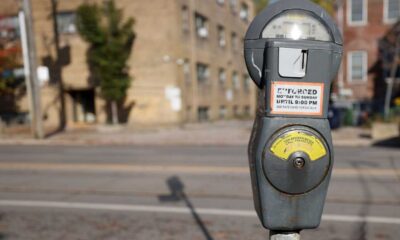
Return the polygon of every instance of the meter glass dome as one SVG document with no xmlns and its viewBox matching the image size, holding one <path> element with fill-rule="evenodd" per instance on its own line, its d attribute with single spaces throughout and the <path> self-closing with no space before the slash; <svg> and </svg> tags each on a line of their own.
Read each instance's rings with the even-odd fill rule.
<svg viewBox="0 0 400 240">
<path fill-rule="evenodd" d="M 280 38 L 298 40 L 305 40 L 328 41 L 332 41 L 331 35 L 325 25 L 321 21 L 317 19 L 311 14 L 307 12 L 298 10 L 289 10 L 279 15 L 269 22 L 262 32 L 262 38 Z"/>
</svg>

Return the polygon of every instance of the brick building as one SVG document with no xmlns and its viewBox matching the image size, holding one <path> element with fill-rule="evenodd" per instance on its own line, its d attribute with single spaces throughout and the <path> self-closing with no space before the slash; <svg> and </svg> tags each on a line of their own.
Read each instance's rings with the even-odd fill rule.
<svg viewBox="0 0 400 240">
<path fill-rule="evenodd" d="M 147 1 L 115 0 L 117 6 L 123 9 L 124 16 L 133 16 L 136 21 L 134 29 L 137 35 L 129 62 L 130 72 L 134 80 L 124 103 L 120 108 L 120 120 L 133 125 L 166 125 L 194 121 L 212 120 L 252 115 L 255 110 L 255 90 L 247 74 L 243 60 L 242 49 L 242 40 L 248 25 L 253 16 L 253 0 L 157 0 Z M 57 22 L 60 51 L 56 54 L 54 23 L 52 16 L 53 10 L 52 0 L 32 0 L 35 38 L 39 65 L 49 66 L 50 71 L 50 80 L 42 84 L 41 90 L 44 119 L 46 126 L 55 126 L 60 123 L 60 113 L 61 105 L 58 89 L 58 81 L 63 79 L 66 119 L 68 126 L 84 123 L 105 123 L 107 118 L 107 104 L 100 98 L 98 89 L 93 85 L 90 71 L 86 62 L 87 45 L 78 35 L 74 23 L 76 7 L 85 2 L 102 2 L 98 0 L 80 0 L 58 1 L 55 14 Z M 7 16 L 9 22 L 16 23 L 15 19 L 19 7 L 15 0 L 3 0 L 0 9 L 0 16 Z M 27 111 L 26 97 L 19 101 L 19 111 Z"/>
<path fill-rule="evenodd" d="M 397 21 L 400 16 L 400 0 L 343 0 L 339 1 L 337 13 L 338 25 L 343 30 L 344 44 L 344 51 L 342 67 L 338 75 L 338 95 L 353 102 L 364 102 L 371 103 L 376 106 L 382 106 L 382 96 L 376 94 L 378 88 L 382 89 L 386 86 L 384 74 L 380 71 L 379 46 L 379 42 L 387 33 Z"/>
</svg>

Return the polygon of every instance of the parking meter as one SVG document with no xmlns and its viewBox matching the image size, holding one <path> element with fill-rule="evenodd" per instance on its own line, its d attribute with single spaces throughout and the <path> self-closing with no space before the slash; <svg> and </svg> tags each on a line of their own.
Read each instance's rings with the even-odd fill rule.
<svg viewBox="0 0 400 240">
<path fill-rule="evenodd" d="M 264 9 L 251 23 L 245 37 L 244 48 L 244 56 L 249 74 L 258 88 L 258 103 L 256 116 L 248 149 L 254 202 L 257 213 L 264 227 L 276 231 L 296 231 L 318 227 L 321 217 L 333 164 L 333 147 L 327 114 L 331 84 L 338 71 L 342 56 L 342 41 L 341 34 L 331 18 L 322 8 L 306 0 L 281 0 Z"/>
</svg>

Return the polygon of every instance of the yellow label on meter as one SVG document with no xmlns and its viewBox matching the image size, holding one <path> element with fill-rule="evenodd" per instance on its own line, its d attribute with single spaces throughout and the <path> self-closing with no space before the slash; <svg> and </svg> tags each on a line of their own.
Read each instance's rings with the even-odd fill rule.
<svg viewBox="0 0 400 240">
<path fill-rule="evenodd" d="M 326 155 L 326 150 L 324 144 L 315 136 L 305 132 L 299 131 L 292 131 L 290 132 L 278 137 L 273 143 L 270 149 L 272 153 L 276 156 L 287 161 L 291 154 L 295 152 L 303 152 L 309 155 L 311 161 L 317 160 Z"/>
</svg>

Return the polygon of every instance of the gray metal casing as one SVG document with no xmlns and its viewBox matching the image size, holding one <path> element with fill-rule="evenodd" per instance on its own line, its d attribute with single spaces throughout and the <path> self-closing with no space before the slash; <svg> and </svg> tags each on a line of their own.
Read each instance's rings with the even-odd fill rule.
<svg viewBox="0 0 400 240">
<path fill-rule="evenodd" d="M 301 41 L 277 39 L 262 39 L 262 32 L 267 24 L 278 15 L 288 10 L 303 10 L 310 13 L 320 19 L 330 31 L 333 41 L 329 43 L 333 46 L 343 46 L 343 41 L 340 32 L 332 19 L 321 7 L 306 0 L 282 0 L 273 4 L 266 8 L 259 14 L 255 18 L 251 23 L 245 35 L 244 54 L 246 64 L 249 74 L 254 82 L 259 88 L 263 87 L 265 75 L 265 66 L 264 62 L 265 58 L 264 54 L 266 49 L 266 44 L 269 42 L 279 41 L 292 42 L 295 44 Z M 313 46 L 318 41 L 303 41 L 309 46 Z M 328 42 L 319 42 L 323 44 Z M 340 60 L 338 64 L 340 66 Z"/>
<path fill-rule="evenodd" d="M 329 124 L 327 116 L 330 88 L 331 83 L 336 75 L 340 65 L 342 54 L 342 38 L 334 22 L 325 11 L 318 6 L 306 0 L 282 0 L 267 8 L 258 15 L 251 24 L 246 34 L 244 52 L 246 63 L 250 76 L 259 88 L 257 113 L 248 150 L 255 208 L 263 226 L 271 230 L 297 230 L 315 228 L 320 224 L 321 217 L 333 165 L 333 149 Z M 290 194 L 282 192 L 271 184 L 265 174 L 264 170 L 265 152 L 269 140 L 276 132 L 286 127 L 304 126 L 312 129 L 319 133 L 327 146 L 330 159 L 329 168 L 318 186 L 307 192 L 299 194 Z M 275 81 L 318 83 L 324 83 L 323 113 L 317 116 L 272 114 L 270 104 L 271 83 Z M 331 31 L 332 42 L 280 39 L 262 39 L 261 34 L 267 23 L 279 14 L 292 9 L 308 11 L 319 18 Z M 278 72 L 279 47 L 290 48 L 300 48 L 308 51 L 308 61 L 305 78 L 285 78 L 280 76 Z"/>
<path fill-rule="evenodd" d="M 255 208 L 259 218 L 265 228 L 272 230 L 297 230 L 315 228 L 319 225 L 330 178 L 333 161 L 333 149 L 328 120 L 324 119 L 284 118 L 273 117 L 273 118 L 258 116 L 255 120 L 249 146 L 249 163 L 251 174 L 253 197 Z M 321 134 L 328 146 L 328 151 L 330 154 L 330 165 L 327 174 L 321 183 L 315 188 L 308 192 L 301 194 L 289 194 L 281 192 L 272 185 L 265 176 L 263 168 L 264 155 L 265 147 L 268 141 L 275 132 L 286 127 L 295 126 L 313 126 L 312 128 Z"/>
</svg>

